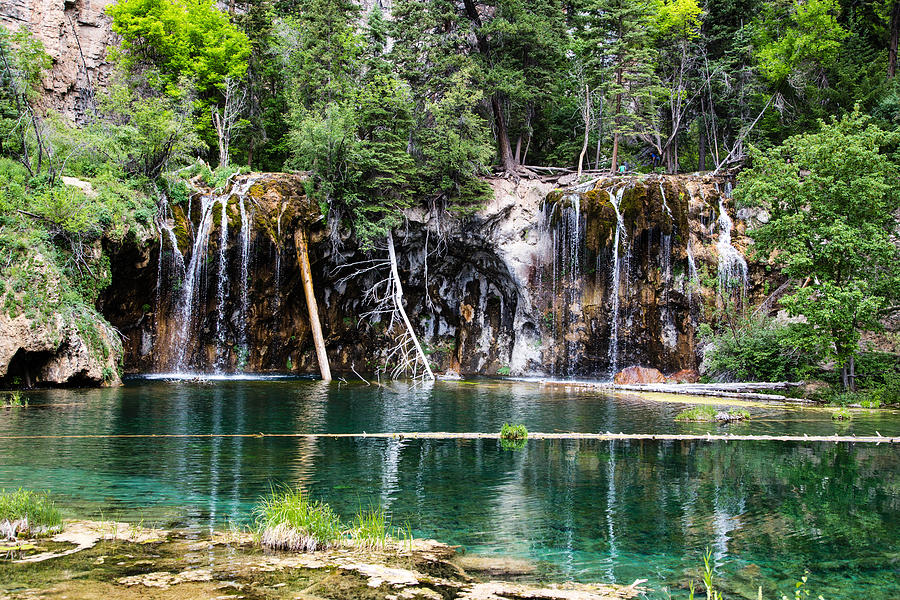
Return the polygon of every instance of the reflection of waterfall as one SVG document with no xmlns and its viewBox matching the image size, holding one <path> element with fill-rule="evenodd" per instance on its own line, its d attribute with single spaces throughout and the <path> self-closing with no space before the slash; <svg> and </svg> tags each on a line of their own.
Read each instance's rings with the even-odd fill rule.
<svg viewBox="0 0 900 600">
<path fill-rule="evenodd" d="M 607 492 L 606 513 L 607 529 L 609 548 L 609 557 L 607 571 L 607 577 L 609 581 L 615 581 L 614 567 L 618 559 L 618 548 L 616 537 L 614 522 L 616 516 L 617 508 L 616 484 L 615 479 L 616 471 L 615 440 L 609 440 L 609 459 L 607 465 Z"/>
<path fill-rule="evenodd" d="M 613 254 L 611 268 L 611 274 L 610 299 L 611 303 L 610 318 L 610 337 L 608 354 L 611 373 L 614 375 L 618 370 L 619 344 L 620 296 L 619 294 L 622 266 L 620 258 L 620 240 L 623 244 L 627 244 L 623 216 L 618 209 L 626 186 L 621 186 L 614 195 L 610 190 L 609 195 L 610 201 L 615 211 L 616 219 L 616 227 L 613 244 Z"/>
</svg>

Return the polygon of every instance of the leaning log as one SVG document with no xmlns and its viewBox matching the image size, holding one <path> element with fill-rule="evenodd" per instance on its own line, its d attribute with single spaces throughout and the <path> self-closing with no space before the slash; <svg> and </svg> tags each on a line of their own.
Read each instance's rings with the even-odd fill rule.
<svg viewBox="0 0 900 600">
<path fill-rule="evenodd" d="M 312 281 L 311 269 L 308 254 L 308 241 L 305 229 L 301 227 L 295 231 L 294 239 L 309 316 L 311 330 L 322 380 L 331 382 L 332 378 L 325 347 Z"/>
</svg>

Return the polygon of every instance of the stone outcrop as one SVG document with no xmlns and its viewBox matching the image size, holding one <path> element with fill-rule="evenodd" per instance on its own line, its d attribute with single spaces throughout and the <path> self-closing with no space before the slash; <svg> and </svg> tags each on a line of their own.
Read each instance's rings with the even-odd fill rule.
<svg viewBox="0 0 900 600">
<path fill-rule="evenodd" d="M 110 67 L 106 61 L 108 44 L 112 41 L 111 20 L 103 10 L 114 0 L 1 0 L 0 5 L 0 24 L 11 30 L 22 28 L 29 30 L 43 45 L 53 64 L 42 81 L 43 89 L 39 99 L 41 107 L 59 112 L 72 121 L 80 122 L 95 105 L 94 93 L 106 85 Z"/>
<path fill-rule="evenodd" d="M 663 383 L 667 380 L 659 370 L 652 368 L 636 366 L 631 366 L 615 374 L 614 379 L 615 384 L 623 385 L 656 383 Z"/>
<path fill-rule="evenodd" d="M 58 313 L 48 319 L 30 318 L 23 314 L 12 317 L 4 310 L 0 315 L 0 385 L 100 385 L 114 385 L 119 383 L 116 352 L 107 352 L 105 356 L 98 346 L 117 348 L 117 342 L 105 329 L 102 324 L 98 323 L 94 332 L 103 339 L 90 340 L 80 333 L 74 323 L 68 322 Z"/>
</svg>

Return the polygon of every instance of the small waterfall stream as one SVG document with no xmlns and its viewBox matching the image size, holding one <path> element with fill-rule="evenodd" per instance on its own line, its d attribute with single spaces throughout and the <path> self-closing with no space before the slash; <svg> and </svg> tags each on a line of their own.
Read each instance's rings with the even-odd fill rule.
<svg viewBox="0 0 900 600">
<path fill-rule="evenodd" d="M 610 337 L 608 354 L 610 369 L 612 374 L 618 373 L 619 347 L 620 293 L 622 266 L 620 252 L 620 243 L 627 244 L 624 220 L 619 208 L 625 189 L 624 184 L 615 193 L 608 191 L 610 202 L 615 210 L 616 220 L 616 228 L 614 236 L 611 270 L 610 303 Z"/>
<path fill-rule="evenodd" d="M 719 216 L 718 220 L 719 236 L 717 244 L 718 258 L 718 274 L 720 290 L 723 296 L 735 288 L 739 289 L 741 296 L 745 296 L 748 284 L 748 266 L 746 260 L 732 244 L 732 236 L 733 222 L 727 212 L 725 205 L 725 195 L 719 195 Z"/>
</svg>

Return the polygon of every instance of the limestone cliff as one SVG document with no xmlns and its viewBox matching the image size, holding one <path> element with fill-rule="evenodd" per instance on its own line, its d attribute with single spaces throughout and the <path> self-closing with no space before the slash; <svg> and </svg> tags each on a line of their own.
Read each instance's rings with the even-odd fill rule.
<svg viewBox="0 0 900 600">
<path fill-rule="evenodd" d="M 436 367 L 474 374 L 528 374 L 605 377 L 616 368 L 637 362 L 671 371 L 698 366 L 697 324 L 722 303 L 717 287 L 741 302 L 759 296 L 758 275 L 741 257 L 743 222 L 734 223 L 726 180 L 691 176 L 603 178 L 560 190 L 536 181 L 492 180 L 495 196 L 480 212 L 464 219 L 413 209 L 395 236 L 407 309 Z M 162 207 L 156 241 L 150 248 L 124 247 L 113 259 L 113 282 L 101 300 L 101 310 L 124 335 L 126 371 L 313 372 L 317 371 L 293 243 L 293 231 L 300 226 L 310 230 L 313 273 L 332 369 L 370 371 L 380 363 L 392 337 L 383 321 L 362 318 L 371 307 L 365 293 L 384 275 L 361 262 L 384 255 L 384 250 L 362 251 L 352 237 L 329 237 L 319 207 L 305 197 L 303 175 L 253 174 L 236 178 L 225 192 L 197 194 L 186 203 Z"/>
<path fill-rule="evenodd" d="M 26 28 L 41 41 L 53 64 L 42 80 L 43 89 L 39 101 L 43 108 L 55 110 L 75 122 L 81 122 L 88 111 L 93 110 L 95 91 L 105 86 L 110 66 L 106 63 L 107 48 L 112 39 L 111 22 L 103 10 L 113 0 L 0 0 L 0 24 L 9 29 Z"/>
</svg>

